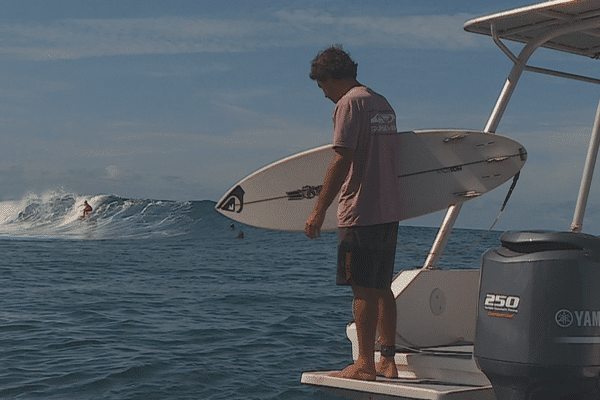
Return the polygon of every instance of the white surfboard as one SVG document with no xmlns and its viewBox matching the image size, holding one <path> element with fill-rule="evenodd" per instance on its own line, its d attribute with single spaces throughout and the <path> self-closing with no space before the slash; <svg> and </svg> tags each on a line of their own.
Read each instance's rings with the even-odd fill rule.
<svg viewBox="0 0 600 400">
<path fill-rule="evenodd" d="M 398 178 L 403 189 L 400 200 L 402 221 L 445 209 L 451 205 L 458 204 L 479 196 L 499 186 L 518 173 L 525 163 L 527 153 L 522 145 L 508 137 L 477 131 L 455 130 L 424 130 L 420 131 L 400 132 L 400 170 Z M 313 209 L 325 178 L 326 172 L 334 157 L 333 145 L 326 145 L 282 159 L 260 169 L 242 180 L 231 189 L 216 203 L 216 210 L 229 218 L 248 225 L 269 229 L 287 231 L 304 231 L 305 222 Z M 322 231 L 336 230 L 337 199 L 328 210 Z"/>
</svg>

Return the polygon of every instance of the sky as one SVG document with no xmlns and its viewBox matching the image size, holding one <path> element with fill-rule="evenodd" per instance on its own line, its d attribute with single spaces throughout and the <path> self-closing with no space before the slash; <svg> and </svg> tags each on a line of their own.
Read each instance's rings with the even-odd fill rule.
<svg viewBox="0 0 600 400">
<path fill-rule="evenodd" d="M 446 128 L 483 129 L 513 63 L 486 37 L 464 32 L 463 25 L 469 19 L 530 4 L 512 0 L 429 0 L 366 1 L 346 0 L 160 1 L 0 0 L 0 172 L 0 201 L 17 200 L 29 195 L 58 190 L 85 195 L 114 194 L 123 197 L 182 201 L 217 200 L 238 181 L 259 168 L 284 157 L 331 142 L 333 105 L 308 76 L 311 61 L 320 49 L 340 43 L 358 64 L 358 81 L 385 96 L 397 113 L 399 130 Z M 569 229 L 600 92 L 595 85 L 525 72 L 497 131 L 524 144 L 530 156 L 497 229 Z M 465 205 L 456 227 L 488 229 L 496 217 L 510 184 L 505 185 Z M 598 77 L 599 61 L 543 49 L 532 57 L 531 65 Z M 583 231 L 597 235 L 600 215 L 598 183 L 594 180 Z M 409 224 L 435 226 L 441 222 L 443 212 L 405 222 Z M 516 54 L 523 45 L 506 43 Z"/>
</svg>

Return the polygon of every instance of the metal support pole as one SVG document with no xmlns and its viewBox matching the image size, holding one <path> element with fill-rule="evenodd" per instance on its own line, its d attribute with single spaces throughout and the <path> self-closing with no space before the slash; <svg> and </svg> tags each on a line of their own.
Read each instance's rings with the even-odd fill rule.
<svg viewBox="0 0 600 400">
<path fill-rule="evenodd" d="M 571 226 L 571 231 L 579 233 L 583 227 L 583 220 L 588 199 L 599 147 L 600 145 L 600 102 L 599 102 L 591 137 L 581 183 L 577 201 L 573 220 Z"/>
<path fill-rule="evenodd" d="M 434 269 L 438 262 L 446 245 L 461 208 L 462 204 L 451 205 L 448 209 L 442 224 L 439 230 L 435 240 L 425 262 L 423 269 Z"/>
<path fill-rule="evenodd" d="M 512 95 L 521 76 L 526 67 L 527 62 L 537 47 L 530 49 L 530 46 L 525 46 L 517 58 L 502 43 L 498 37 L 494 23 L 491 26 L 491 33 L 495 42 L 505 53 L 512 60 L 514 64 L 491 114 L 485 127 L 484 131 L 486 132 L 495 133 L 501 119 L 504 113 Z"/>
</svg>

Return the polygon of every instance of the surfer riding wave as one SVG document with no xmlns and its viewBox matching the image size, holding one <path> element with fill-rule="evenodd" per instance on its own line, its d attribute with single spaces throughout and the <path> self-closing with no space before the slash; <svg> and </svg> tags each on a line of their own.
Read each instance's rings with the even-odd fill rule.
<svg viewBox="0 0 600 400">
<path fill-rule="evenodd" d="M 84 203 L 83 208 L 84 206 L 82 217 L 81 215 L 80 219 L 84 219 L 87 215 L 93 211 L 92 207 L 88 204 L 87 199 Z"/>
</svg>

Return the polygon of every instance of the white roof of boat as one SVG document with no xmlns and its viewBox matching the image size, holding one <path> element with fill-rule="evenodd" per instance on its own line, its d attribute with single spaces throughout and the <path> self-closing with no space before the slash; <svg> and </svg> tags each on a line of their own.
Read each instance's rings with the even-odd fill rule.
<svg viewBox="0 0 600 400">
<path fill-rule="evenodd" d="M 499 38 L 526 43 L 544 33 L 558 26 L 575 23 L 586 23 L 585 29 L 554 38 L 544 44 L 544 47 L 594 58 L 600 58 L 600 0 L 553 0 L 486 16 L 467 21 L 464 25 L 464 29 L 469 32 L 491 35 L 491 24 L 494 23 Z"/>
</svg>

